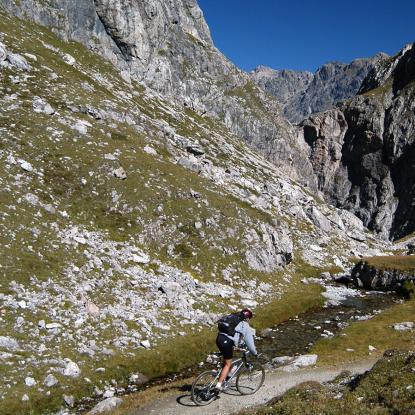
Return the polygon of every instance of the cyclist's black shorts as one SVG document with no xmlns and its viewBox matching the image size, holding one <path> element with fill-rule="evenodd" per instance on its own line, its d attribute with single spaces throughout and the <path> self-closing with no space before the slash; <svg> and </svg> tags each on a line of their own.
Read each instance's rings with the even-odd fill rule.
<svg viewBox="0 0 415 415">
<path fill-rule="evenodd" d="M 226 335 L 219 333 L 216 340 L 216 344 L 222 354 L 224 359 L 232 359 L 233 357 L 233 352 L 234 344 L 233 340 L 229 339 Z"/>
</svg>

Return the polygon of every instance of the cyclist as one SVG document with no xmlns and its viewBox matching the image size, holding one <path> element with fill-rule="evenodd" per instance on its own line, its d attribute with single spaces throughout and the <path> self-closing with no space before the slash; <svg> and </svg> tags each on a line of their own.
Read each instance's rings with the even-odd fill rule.
<svg viewBox="0 0 415 415">
<path fill-rule="evenodd" d="M 229 317 L 239 323 L 227 333 L 219 331 L 216 341 L 216 344 L 223 356 L 223 362 L 221 374 L 215 388 L 217 392 L 222 391 L 222 384 L 228 375 L 232 365 L 233 351 L 235 347 L 239 347 L 243 341 L 252 355 L 256 357 L 257 355 L 257 351 L 254 342 L 254 331 L 250 326 L 248 322 L 253 316 L 252 310 L 245 308 L 238 313 L 225 317 L 225 318 Z M 228 334 L 234 332 L 234 335 Z"/>
</svg>

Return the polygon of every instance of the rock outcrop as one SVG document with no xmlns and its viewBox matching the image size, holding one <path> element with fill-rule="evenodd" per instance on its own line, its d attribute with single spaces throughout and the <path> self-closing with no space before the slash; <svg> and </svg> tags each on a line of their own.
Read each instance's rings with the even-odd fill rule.
<svg viewBox="0 0 415 415">
<path fill-rule="evenodd" d="M 406 271 L 399 269 L 394 269 L 393 267 L 381 269 L 364 261 L 359 261 L 353 269 L 351 276 L 355 285 L 358 287 L 372 290 L 387 291 L 394 291 L 403 292 L 405 282 L 411 282 L 415 283 L 415 273 L 412 271 Z"/>
<path fill-rule="evenodd" d="M 313 73 L 306 71 L 299 71 L 283 69 L 284 70 L 275 70 L 269 67 L 260 66 L 250 73 L 250 75 L 255 84 L 268 93 L 276 97 L 281 106 L 284 108 L 294 99 L 299 95 L 303 95 L 313 80 L 314 76 Z M 295 121 L 292 117 L 289 121 Z"/>
<path fill-rule="evenodd" d="M 276 97 L 282 106 L 285 116 L 293 123 L 298 123 L 312 114 L 326 110 L 332 107 L 335 103 L 354 97 L 359 90 L 363 81 L 375 63 L 386 58 L 385 54 L 380 53 L 371 58 L 356 59 L 349 64 L 338 62 L 330 62 L 322 66 L 313 74 L 306 71 L 273 70 L 269 68 L 259 67 L 250 74 L 254 82 L 268 93 Z"/>
<path fill-rule="evenodd" d="M 363 84 L 359 95 L 350 101 L 338 104 L 336 108 L 311 117 L 300 125 L 300 134 L 310 146 L 310 158 L 317 177 L 319 190 L 323 193 L 328 201 L 338 207 L 350 210 L 363 220 L 363 224 L 386 238 L 397 239 L 415 230 L 415 212 L 413 208 L 415 201 L 415 51 L 414 45 L 409 45 L 396 56 L 387 60 L 379 60 Z"/>
</svg>

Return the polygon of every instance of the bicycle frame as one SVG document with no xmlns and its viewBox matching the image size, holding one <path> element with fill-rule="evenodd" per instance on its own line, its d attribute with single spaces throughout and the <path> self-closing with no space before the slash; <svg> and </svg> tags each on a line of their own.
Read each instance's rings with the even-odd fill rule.
<svg viewBox="0 0 415 415">
<path fill-rule="evenodd" d="M 229 385 L 229 382 L 233 380 L 237 375 L 241 369 L 244 365 L 247 365 L 247 356 L 250 352 L 246 350 L 243 351 L 243 356 L 232 360 L 232 364 L 231 368 L 233 368 L 236 364 L 236 370 L 234 370 L 231 376 L 226 381 Z M 222 367 L 215 378 L 215 381 L 219 378 L 221 373 L 222 373 L 223 367 Z"/>
</svg>

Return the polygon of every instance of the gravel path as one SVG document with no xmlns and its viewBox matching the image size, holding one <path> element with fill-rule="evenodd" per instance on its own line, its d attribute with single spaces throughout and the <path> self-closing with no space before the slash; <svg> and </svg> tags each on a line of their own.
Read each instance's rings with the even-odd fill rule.
<svg viewBox="0 0 415 415">
<path fill-rule="evenodd" d="M 178 396 L 162 398 L 143 407 L 129 413 L 129 415 L 148 415 L 152 414 L 169 415 L 227 415 L 251 407 L 257 406 L 265 403 L 274 397 L 281 395 L 289 389 L 303 382 L 308 381 L 326 382 L 333 379 L 344 370 L 348 370 L 355 374 L 364 372 L 370 369 L 373 365 L 375 361 L 364 361 L 353 365 L 324 368 L 320 368 L 304 369 L 289 373 L 280 371 L 267 374 L 263 387 L 256 394 L 249 396 L 241 396 L 235 391 L 231 390 L 221 394 L 218 399 L 208 406 L 200 407 L 195 406 L 191 400 L 189 392 L 185 392 Z"/>
</svg>

